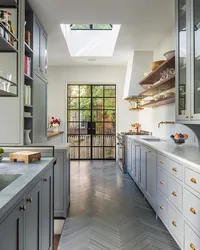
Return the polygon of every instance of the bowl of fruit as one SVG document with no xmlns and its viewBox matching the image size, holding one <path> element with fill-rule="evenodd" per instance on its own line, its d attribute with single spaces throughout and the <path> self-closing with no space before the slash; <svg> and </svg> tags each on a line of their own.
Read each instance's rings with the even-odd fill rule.
<svg viewBox="0 0 200 250">
<path fill-rule="evenodd" d="M 177 133 L 173 135 L 171 135 L 171 137 L 174 141 L 176 144 L 180 145 L 186 142 L 185 141 L 187 138 L 188 140 L 188 135 L 186 134 Z"/>
</svg>

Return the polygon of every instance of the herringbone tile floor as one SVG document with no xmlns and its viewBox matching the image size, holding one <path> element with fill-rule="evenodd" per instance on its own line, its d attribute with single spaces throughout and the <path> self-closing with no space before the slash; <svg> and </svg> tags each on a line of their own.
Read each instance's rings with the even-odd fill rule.
<svg viewBox="0 0 200 250">
<path fill-rule="evenodd" d="M 122 173 L 117 167 L 115 162 L 105 161 L 85 161 L 79 162 L 72 161 L 71 166 L 71 202 L 69 216 L 65 222 L 59 245 L 58 250 L 144 250 L 178 250 L 179 248 L 160 220 L 156 220 L 154 212 L 145 200 L 143 196 L 129 176 Z"/>
</svg>

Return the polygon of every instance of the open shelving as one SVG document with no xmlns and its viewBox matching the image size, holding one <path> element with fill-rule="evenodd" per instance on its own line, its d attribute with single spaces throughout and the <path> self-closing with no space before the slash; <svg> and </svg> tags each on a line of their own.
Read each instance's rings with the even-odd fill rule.
<svg viewBox="0 0 200 250">
<path fill-rule="evenodd" d="M 18 5 L 16 0 L 1 0 L 0 7 L 3 8 L 1 7 L 12 8 L 18 8 Z"/>
<path fill-rule="evenodd" d="M 33 53 L 33 51 L 31 47 L 25 42 L 24 41 L 25 48 L 25 52 L 28 53 Z"/>
<path fill-rule="evenodd" d="M 171 97 L 162 98 L 156 101 L 152 101 L 148 103 L 141 105 L 140 106 L 141 108 L 156 107 L 172 103 L 176 102 L 175 101 L 175 96 L 169 96 Z"/>
<path fill-rule="evenodd" d="M 16 97 L 16 95 L 10 92 L 5 91 L 1 89 L 0 90 L 0 97 Z"/>
</svg>

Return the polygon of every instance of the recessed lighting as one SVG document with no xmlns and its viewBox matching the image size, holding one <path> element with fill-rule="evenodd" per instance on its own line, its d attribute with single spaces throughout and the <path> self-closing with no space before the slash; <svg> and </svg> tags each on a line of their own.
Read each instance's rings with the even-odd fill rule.
<svg viewBox="0 0 200 250">
<path fill-rule="evenodd" d="M 96 58 L 88 58 L 88 61 L 93 62 L 97 61 L 96 60 Z"/>
</svg>

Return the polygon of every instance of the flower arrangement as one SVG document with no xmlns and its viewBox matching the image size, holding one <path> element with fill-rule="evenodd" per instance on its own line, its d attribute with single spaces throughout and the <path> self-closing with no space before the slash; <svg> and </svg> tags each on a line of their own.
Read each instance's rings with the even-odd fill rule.
<svg viewBox="0 0 200 250">
<path fill-rule="evenodd" d="M 49 123 L 50 124 L 50 128 L 54 128 L 55 131 L 53 132 L 58 132 L 58 127 L 60 126 L 61 122 L 61 120 L 56 118 L 52 117 Z"/>
</svg>

